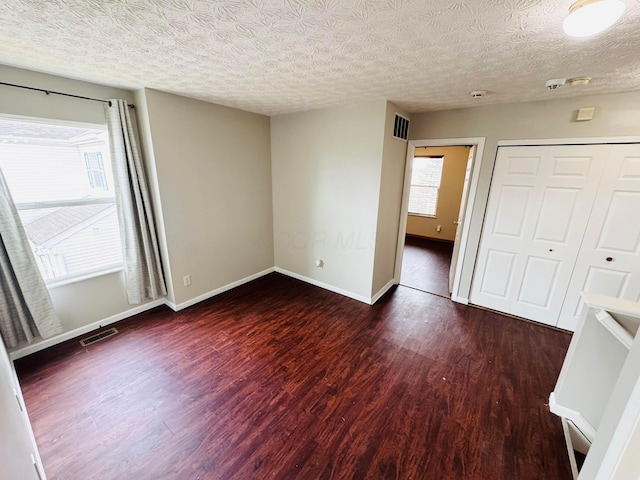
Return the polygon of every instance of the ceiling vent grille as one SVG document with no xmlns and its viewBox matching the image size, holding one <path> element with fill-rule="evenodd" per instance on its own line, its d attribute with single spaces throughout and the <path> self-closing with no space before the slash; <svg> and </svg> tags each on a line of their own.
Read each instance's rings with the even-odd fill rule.
<svg viewBox="0 0 640 480">
<path fill-rule="evenodd" d="M 84 339 L 79 342 L 84 347 L 105 339 L 110 337 L 116 335 L 118 332 L 116 328 L 110 328 L 110 329 L 103 331 L 91 336 Z"/>
<path fill-rule="evenodd" d="M 394 123 L 394 130 L 393 137 L 402 140 L 407 141 L 408 137 L 409 123 L 409 119 L 400 115 L 396 113 Z"/>
</svg>

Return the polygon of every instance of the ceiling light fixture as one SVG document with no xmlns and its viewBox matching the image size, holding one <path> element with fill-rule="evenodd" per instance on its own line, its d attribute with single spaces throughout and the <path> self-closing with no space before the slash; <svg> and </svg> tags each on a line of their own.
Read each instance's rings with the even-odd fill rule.
<svg viewBox="0 0 640 480">
<path fill-rule="evenodd" d="M 568 16 L 563 23 L 563 28 L 566 34 L 573 37 L 588 37 L 599 33 L 605 30 L 618 21 L 625 9 L 625 3 L 621 0 L 579 0 L 570 7 Z"/>
<path fill-rule="evenodd" d="M 569 79 L 568 82 L 571 87 L 580 86 L 587 86 L 593 78 L 586 76 L 584 77 L 577 77 Z"/>
</svg>

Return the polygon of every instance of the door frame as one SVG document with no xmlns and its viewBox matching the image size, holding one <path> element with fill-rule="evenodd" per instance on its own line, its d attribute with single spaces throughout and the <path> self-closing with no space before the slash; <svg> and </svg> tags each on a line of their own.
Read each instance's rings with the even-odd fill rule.
<svg viewBox="0 0 640 480">
<path fill-rule="evenodd" d="M 497 147 L 506 146 L 537 146 L 554 145 L 607 144 L 636 143 L 640 143 L 640 136 L 614 136 L 610 137 L 587 137 L 565 138 L 533 139 L 498 140 Z"/>
<path fill-rule="evenodd" d="M 407 225 L 410 186 L 415 147 L 472 146 L 476 146 L 475 154 L 471 160 L 471 177 L 467 187 L 467 204 L 464 217 L 458 227 L 462 229 L 460 234 L 458 260 L 455 271 L 451 300 L 460 303 L 467 304 L 469 299 L 460 297 L 458 293 L 461 273 L 464 261 L 472 213 L 476 198 L 480 168 L 482 163 L 486 137 L 473 137 L 469 138 L 437 139 L 412 140 L 408 142 L 402 199 L 399 224 L 394 277 L 394 283 L 399 285 L 401 272 Z"/>
</svg>

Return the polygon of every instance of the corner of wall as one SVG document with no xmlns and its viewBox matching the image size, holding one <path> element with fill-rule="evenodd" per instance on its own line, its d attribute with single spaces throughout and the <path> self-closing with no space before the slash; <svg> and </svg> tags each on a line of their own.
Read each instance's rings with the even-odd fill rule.
<svg viewBox="0 0 640 480">
<path fill-rule="evenodd" d="M 387 290 L 394 280 L 398 235 L 400 220 L 406 156 L 408 142 L 393 137 L 394 122 L 396 113 L 410 119 L 409 113 L 387 100 L 385 114 L 385 120 L 382 132 L 382 153 L 380 185 L 378 207 L 374 269 L 371 288 L 372 299 Z"/>
<path fill-rule="evenodd" d="M 387 100 L 377 99 L 350 104 L 277 116 L 271 119 L 272 170 L 275 262 L 276 268 L 299 276 L 309 282 L 345 292 L 353 297 L 370 299 L 375 251 L 375 239 L 379 202 L 384 125 Z M 324 268 L 315 269 L 316 258 L 324 260 Z"/>
</svg>

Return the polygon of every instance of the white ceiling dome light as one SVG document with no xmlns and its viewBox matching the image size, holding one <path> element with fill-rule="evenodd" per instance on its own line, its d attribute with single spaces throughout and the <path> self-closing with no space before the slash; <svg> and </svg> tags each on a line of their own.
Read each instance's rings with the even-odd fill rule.
<svg viewBox="0 0 640 480">
<path fill-rule="evenodd" d="M 586 37 L 594 35 L 605 30 L 614 24 L 622 15 L 625 9 L 625 3 L 621 0 L 579 0 L 570 7 L 568 16 L 563 23 L 563 28 L 566 34 L 573 37 Z"/>
</svg>

